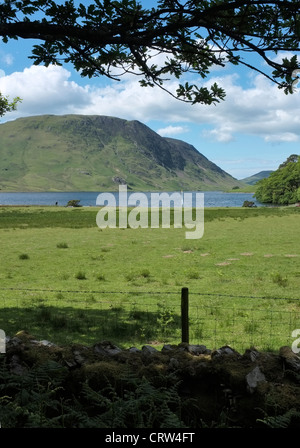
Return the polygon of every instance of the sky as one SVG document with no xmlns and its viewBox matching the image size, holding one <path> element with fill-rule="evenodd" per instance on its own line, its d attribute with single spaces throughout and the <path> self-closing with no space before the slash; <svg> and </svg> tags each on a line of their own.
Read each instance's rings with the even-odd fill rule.
<svg viewBox="0 0 300 448">
<path fill-rule="evenodd" d="M 29 58 L 33 42 L 20 40 L 7 43 L 0 42 L 0 91 L 11 98 L 18 96 L 23 99 L 16 112 L 8 113 L 0 119 L 0 124 L 22 117 L 47 114 L 62 115 L 66 114 L 107 115 L 130 120 L 138 120 L 162 136 L 180 139 L 194 146 L 199 152 L 237 179 L 242 179 L 265 170 L 274 170 L 292 154 L 300 154 L 300 83 L 293 95 L 287 95 L 268 79 L 248 69 L 234 66 L 214 69 L 206 81 L 195 78 L 196 82 L 210 86 L 215 81 L 226 90 L 226 100 L 216 105 L 192 105 L 183 103 L 175 99 L 159 88 L 144 88 L 139 85 L 137 77 L 127 75 L 119 82 L 100 77 L 91 79 L 82 77 L 70 66 L 34 66 Z M 260 68 L 264 69 L 264 63 L 259 60 L 253 60 Z M 174 81 L 170 81 L 168 87 L 175 88 Z M 154 2 L 143 0 L 147 5 Z M 275 59 L 282 58 L 279 53 Z"/>
</svg>

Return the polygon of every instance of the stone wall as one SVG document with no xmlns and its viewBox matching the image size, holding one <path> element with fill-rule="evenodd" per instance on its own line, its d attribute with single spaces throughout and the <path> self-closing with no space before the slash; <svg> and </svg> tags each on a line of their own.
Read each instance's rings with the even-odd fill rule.
<svg viewBox="0 0 300 448">
<path fill-rule="evenodd" d="M 122 349 L 107 341 L 103 341 L 91 346 L 73 344 L 66 346 L 59 346 L 47 341 L 39 341 L 25 332 L 20 332 L 13 337 L 7 339 L 6 354 L 0 355 L 0 360 L 4 360 L 9 372 L 17 377 L 21 376 L 50 359 L 68 370 L 68 386 L 73 383 L 72 390 L 76 390 L 76 381 L 89 383 L 96 391 L 107 386 L 107 378 L 114 387 L 122 382 L 123 394 L 126 387 L 126 376 L 134 375 L 148 380 L 159 387 L 159 381 L 167 378 L 178 383 L 178 394 L 183 404 L 193 403 L 193 416 L 185 423 L 196 427 L 209 426 L 218 426 L 251 428 L 265 426 L 267 417 L 292 413 L 288 425 L 299 426 L 297 415 L 300 410 L 300 358 L 288 347 L 283 347 L 276 353 L 259 352 L 254 348 L 248 349 L 242 355 L 227 345 L 213 351 L 203 345 L 180 344 L 175 346 L 166 344 L 160 351 L 150 344 L 139 348 Z"/>
</svg>

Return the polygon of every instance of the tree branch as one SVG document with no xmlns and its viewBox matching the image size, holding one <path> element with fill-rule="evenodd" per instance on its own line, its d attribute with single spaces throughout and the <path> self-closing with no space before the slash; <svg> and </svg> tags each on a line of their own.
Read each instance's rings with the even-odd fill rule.
<svg viewBox="0 0 300 448">
<path fill-rule="evenodd" d="M 179 79 L 186 72 L 199 74 L 202 78 L 206 78 L 214 64 L 223 66 L 227 63 L 241 64 L 264 75 L 281 87 L 291 83 L 291 72 L 300 66 L 295 58 L 281 64 L 271 60 L 267 53 L 281 51 L 299 52 L 300 26 L 299 0 L 232 0 L 209 0 L 205 2 L 193 0 L 161 0 L 158 7 L 146 10 L 135 0 L 122 0 L 111 2 L 104 0 L 91 1 L 88 7 L 81 4 L 76 8 L 72 0 L 59 4 L 51 0 L 26 0 L 1 3 L 0 8 L 0 35 L 6 41 L 11 38 L 33 39 L 41 41 L 41 45 L 35 45 L 32 58 L 38 63 L 46 63 L 70 62 L 85 76 L 103 75 L 115 80 L 119 78 L 112 74 L 111 68 L 121 68 L 126 73 L 135 73 L 144 77 L 145 85 L 158 85 L 162 88 L 169 75 Z M 209 102 L 215 101 L 218 94 L 221 98 L 223 93 L 215 88 L 210 94 L 193 86 L 186 85 L 179 88 L 178 100 L 185 96 L 188 102 L 193 102 L 193 97 Z M 273 69 L 273 76 L 261 70 L 248 61 L 240 58 L 241 54 L 249 52 L 258 55 Z M 169 60 L 157 65 L 152 64 L 152 51 L 174 55 Z M 35 14 L 39 12 L 39 21 Z M 287 81 L 276 81 L 283 78 Z"/>
</svg>

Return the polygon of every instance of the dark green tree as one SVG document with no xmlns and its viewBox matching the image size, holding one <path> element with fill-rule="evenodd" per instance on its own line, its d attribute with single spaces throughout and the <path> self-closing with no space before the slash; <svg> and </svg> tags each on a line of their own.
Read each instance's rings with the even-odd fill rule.
<svg viewBox="0 0 300 448">
<path fill-rule="evenodd" d="M 115 80 L 128 73 L 139 76 L 142 86 L 158 86 L 180 100 L 191 103 L 212 104 L 224 99 L 226 92 L 216 84 L 207 87 L 197 83 L 179 83 L 186 73 L 205 80 L 214 66 L 224 67 L 228 64 L 242 65 L 262 74 L 275 83 L 287 93 L 291 92 L 300 66 L 296 56 L 286 57 L 280 62 L 275 62 L 274 57 L 278 52 L 299 52 L 300 17 L 298 0 L 270 0 L 266 1 L 246 0 L 157 0 L 157 7 L 147 8 L 137 0 L 97 0 L 81 3 L 71 0 L 55 2 L 51 0 L 5 0 L 0 3 L 0 35 L 5 43 L 10 39 L 30 39 L 40 42 L 33 46 L 32 58 L 35 64 L 63 64 L 70 63 L 84 76 L 92 77 L 102 75 Z M 174 77 L 179 79 L 177 91 L 168 91 L 166 81 Z M 253 65 L 251 54 L 257 54 L 265 64 Z"/>
<path fill-rule="evenodd" d="M 288 157 L 286 161 L 282 163 L 279 167 L 279 169 L 283 168 L 287 165 L 292 162 L 292 163 L 296 163 L 299 159 L 299 155 L 293 154 L 292 155 Z"/>
<path fill-rule="evenodd" d="M 257 200 L 263 203 L 270 203 L 282 205 L 292 204 L 300 201 L 300 156 L 292 155 L 287 160 L 287 161 L 280 165 L 278 169 L 272 173 L 268 178 L 263 179 L 257 183 L 257 188 L 255 196 L 256 196 Z"/>
</svg>

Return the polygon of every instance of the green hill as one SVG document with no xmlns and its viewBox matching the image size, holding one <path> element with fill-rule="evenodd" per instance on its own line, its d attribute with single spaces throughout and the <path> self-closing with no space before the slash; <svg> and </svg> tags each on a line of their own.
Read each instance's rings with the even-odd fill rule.
<svg viewBox="0 0 300 448">
<path fill-rule="evenodd" d="M 193 146 L 179 140 L 162 137 L 143 124 L 137 121 L 128 121 L 114 117 L 70 115 L 60 116 L 45 115 L 18 119 L 0 125 L 0 190 L 5 191 L 98 191 L 117 190 L 119 184 L 125 183 L 133 190 L 143 191 L 148 190 L 221 190 L 244 185 L 222 170 L 197 151 Z"/>
<path fill-rule="evenodd" d="M 266 178 L 268 178 L 273 171 L 269 170 L 270 171 L 262 171 L 249 177 L 240 180 L 243 182 L 249 185 L 254 185 L 260 180 Z"/>
</svg>

